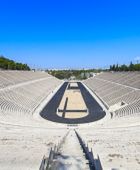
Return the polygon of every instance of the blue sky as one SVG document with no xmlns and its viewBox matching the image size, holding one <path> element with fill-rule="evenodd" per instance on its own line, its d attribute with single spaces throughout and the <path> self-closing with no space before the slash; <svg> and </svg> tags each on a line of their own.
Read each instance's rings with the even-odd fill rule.
<svg viewBox="0 0 140 170">
<path fill-rule="evenodd" d="M 127 64 L 131 61 L 135 62 L 135 58 L 140 56 L 140 0 L 58 0 L 0 0 L 0 6 L 1 12 L 0 19 L 0 54 L 20 62 L 28 63 L 31 67 L 46 68 L 98 68 L 100 67 L 105 68 L 112 64 L 116 63 L 123 64 L 123 63 Z"/>
</svg>

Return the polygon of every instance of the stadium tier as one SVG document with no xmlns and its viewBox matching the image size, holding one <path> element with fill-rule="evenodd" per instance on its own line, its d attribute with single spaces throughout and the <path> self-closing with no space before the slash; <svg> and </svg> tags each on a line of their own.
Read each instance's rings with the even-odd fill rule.
<svg viewBox="0 0 140 170">
<path fill-rule="evenodd" d="M 25 117 L 32 115 L 36 108 L 56 87 L 62 83 L 61 81 L 51 76 L 44 72 L 40 72 L 22 71 L 0 71 L 0 75 L 3 79 L 0 79 L 1 83 L 0 96 L 0 114 L 4 116 L 9 116 L 22 117 L 20 116 Z"/>
<path fill-rule="evenodd" d="M 135 88 L 139 88 L 140 90 L 140 72 L 108 72 L 98 75 L 98 78 L 100 78 L 104 80 L 108 80 L 109 81 L 118 83 L 128 86 Z"/>
<path fill-rule="evenodd" d="M 114 116 L 121 116 L 135 114 L 140 112 L 140 73 L 138 72 L 106 72 L 95 76 L 95 77 L 85 80 L 84 83 L 85 84 L 98 96 L 110 111 L 111 112 L 112 112 Z"/>
<path fill-rule="evenodd" d="M 34 80 L 37 80 L 43 78 L 50 77 L 50 74 L 49 76 L 46 72 L 46 74 L 43 72 L 37 71 L 39 72 L 27 71 L 0 71 L 0 89 L 3 88 L 13 85 L 15 85 L 19 83 L 26 82 Z"/>
</svg>

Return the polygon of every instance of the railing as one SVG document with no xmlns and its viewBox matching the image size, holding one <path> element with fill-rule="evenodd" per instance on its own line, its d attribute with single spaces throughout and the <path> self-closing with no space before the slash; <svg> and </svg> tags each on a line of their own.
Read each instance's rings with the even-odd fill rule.
<svg viewBox="0 0 140 170">
<path fill-rule="evenodd" d="M 54 146 L 54 148 L 51 148 L 48 159 L 46 156 L 43 157 L 39 170 L 50 170 L 51 168 L 53 169 L 54 162 L 54 158 L 55 160 L 59 154 L 60 150 L 60 149 L 64 143 L 67 136 L 69 132 L 66 133 L 66 134 L 59 143 L 59 144 Z M 84 153 L 85 153 L 85 156 L 89 163 L 89 166 L 90 170 L 103 170 L 99 156 L 97 156 L 97 159 L 95 159 L 93 153 L 92 148 L 90 152 L 89 148 L 87 144 L 87 147 L 85 143 L 80 136 L 76 131 L 75 129 L 75 131 L 76 135 L 82 148 Z"/>
<path fill-rule="evenodd" d="M 44 156 L 41 163 L 39 170 L 46 170 L 47 166 L 47 158 Z"/>
<path fill-rule="evenodd" d="M 54 160 L 57 156 L 59 153 L 60 149 L 64 143 L 67 136 L 69 132 L 66 133 L 66 134 L 58 144 L 59 145 L 55 145 L 54 148 L 51 148 L 48 159 L 44 154 L 44 156 L 41 163 L 39 170 L 49 170 L 52 166 L 54 162 Z"/>
<path fill-rule="evenodd" d="M 89 149 L 87 144 L 87 147 L 85 143 L 80 136 L 76 131 L 75 129 L 75 132 L 79 141 L 80 144 L 83 150 L 83 151 L 85 154 L 86 159 L 90 162 L 89 163 L 90 170 L 103 170 L 99 156 L 98 157 L 97 159 L 94 159 L 94 157 L 92 149 L 91 148 L 91 152 Z"/>
</svg>

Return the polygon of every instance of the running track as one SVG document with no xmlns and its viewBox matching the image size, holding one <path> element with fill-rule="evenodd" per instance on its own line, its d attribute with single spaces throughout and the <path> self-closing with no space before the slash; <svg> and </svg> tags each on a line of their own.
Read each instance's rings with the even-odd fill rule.
<svg viewBox="0 0 140 170">
<path fill-rule="evenodd" d="M 49 102 L 44 108 L 40 114 L 43 118 L 51 121 L 56 122 L 68 124 L 79 124 L 93 122 L 103 118 L 106 114 L 103 110 L 101 106 L 98 103 L 92 96 L 89 92 L 84 86 L 81 82 L 78 82 L 78 86 L 81 91 L 83 98 L 87 107 L 89 111 L 89 114 L 86 116 L 82 118 L 71 119 L 60 117 L 56 114 L 57 109 L 60 103 L 66 88 L 68 84 L 66 81 L 60 88 L 57 92 L 52 98 Z"/>
</svg>

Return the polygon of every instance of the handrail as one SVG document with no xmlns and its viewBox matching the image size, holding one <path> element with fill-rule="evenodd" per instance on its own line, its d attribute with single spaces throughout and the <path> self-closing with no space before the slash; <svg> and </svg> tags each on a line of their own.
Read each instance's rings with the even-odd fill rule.
<svg viewBox="0 0 140 170">
<path fill-rule="evenodd" d="M 88 145 L 86 146 L 85 142 L 84 142 L 76 130 L 75 131 L 76 135 L 83 150 L 83 151 L 85 154 L 86 159 L 90 162 L 89 163 L 90 170 L 103 170 L 99 156 L 99 154 L 97 159 L 94 159 L 94 157 L 92 149 L 91 150 L 90 152 Z"/>
<path fill-rule="evenodd" d="M 66 134 L 58 144 L 59 145 L 55 145 L 53 149 L 52 147 L 50 150 L 49 157 L 48 158 L 44 155 L 42 160 L 41 163 L 39 170 L 49 170 L 52 165 L 53 165 L 53 161 L 58 154 L 59 154 L 60 150 L 60 149 L 64 143 L 67 136 L 69 132 L 69 130 Z"/>
</svg>

